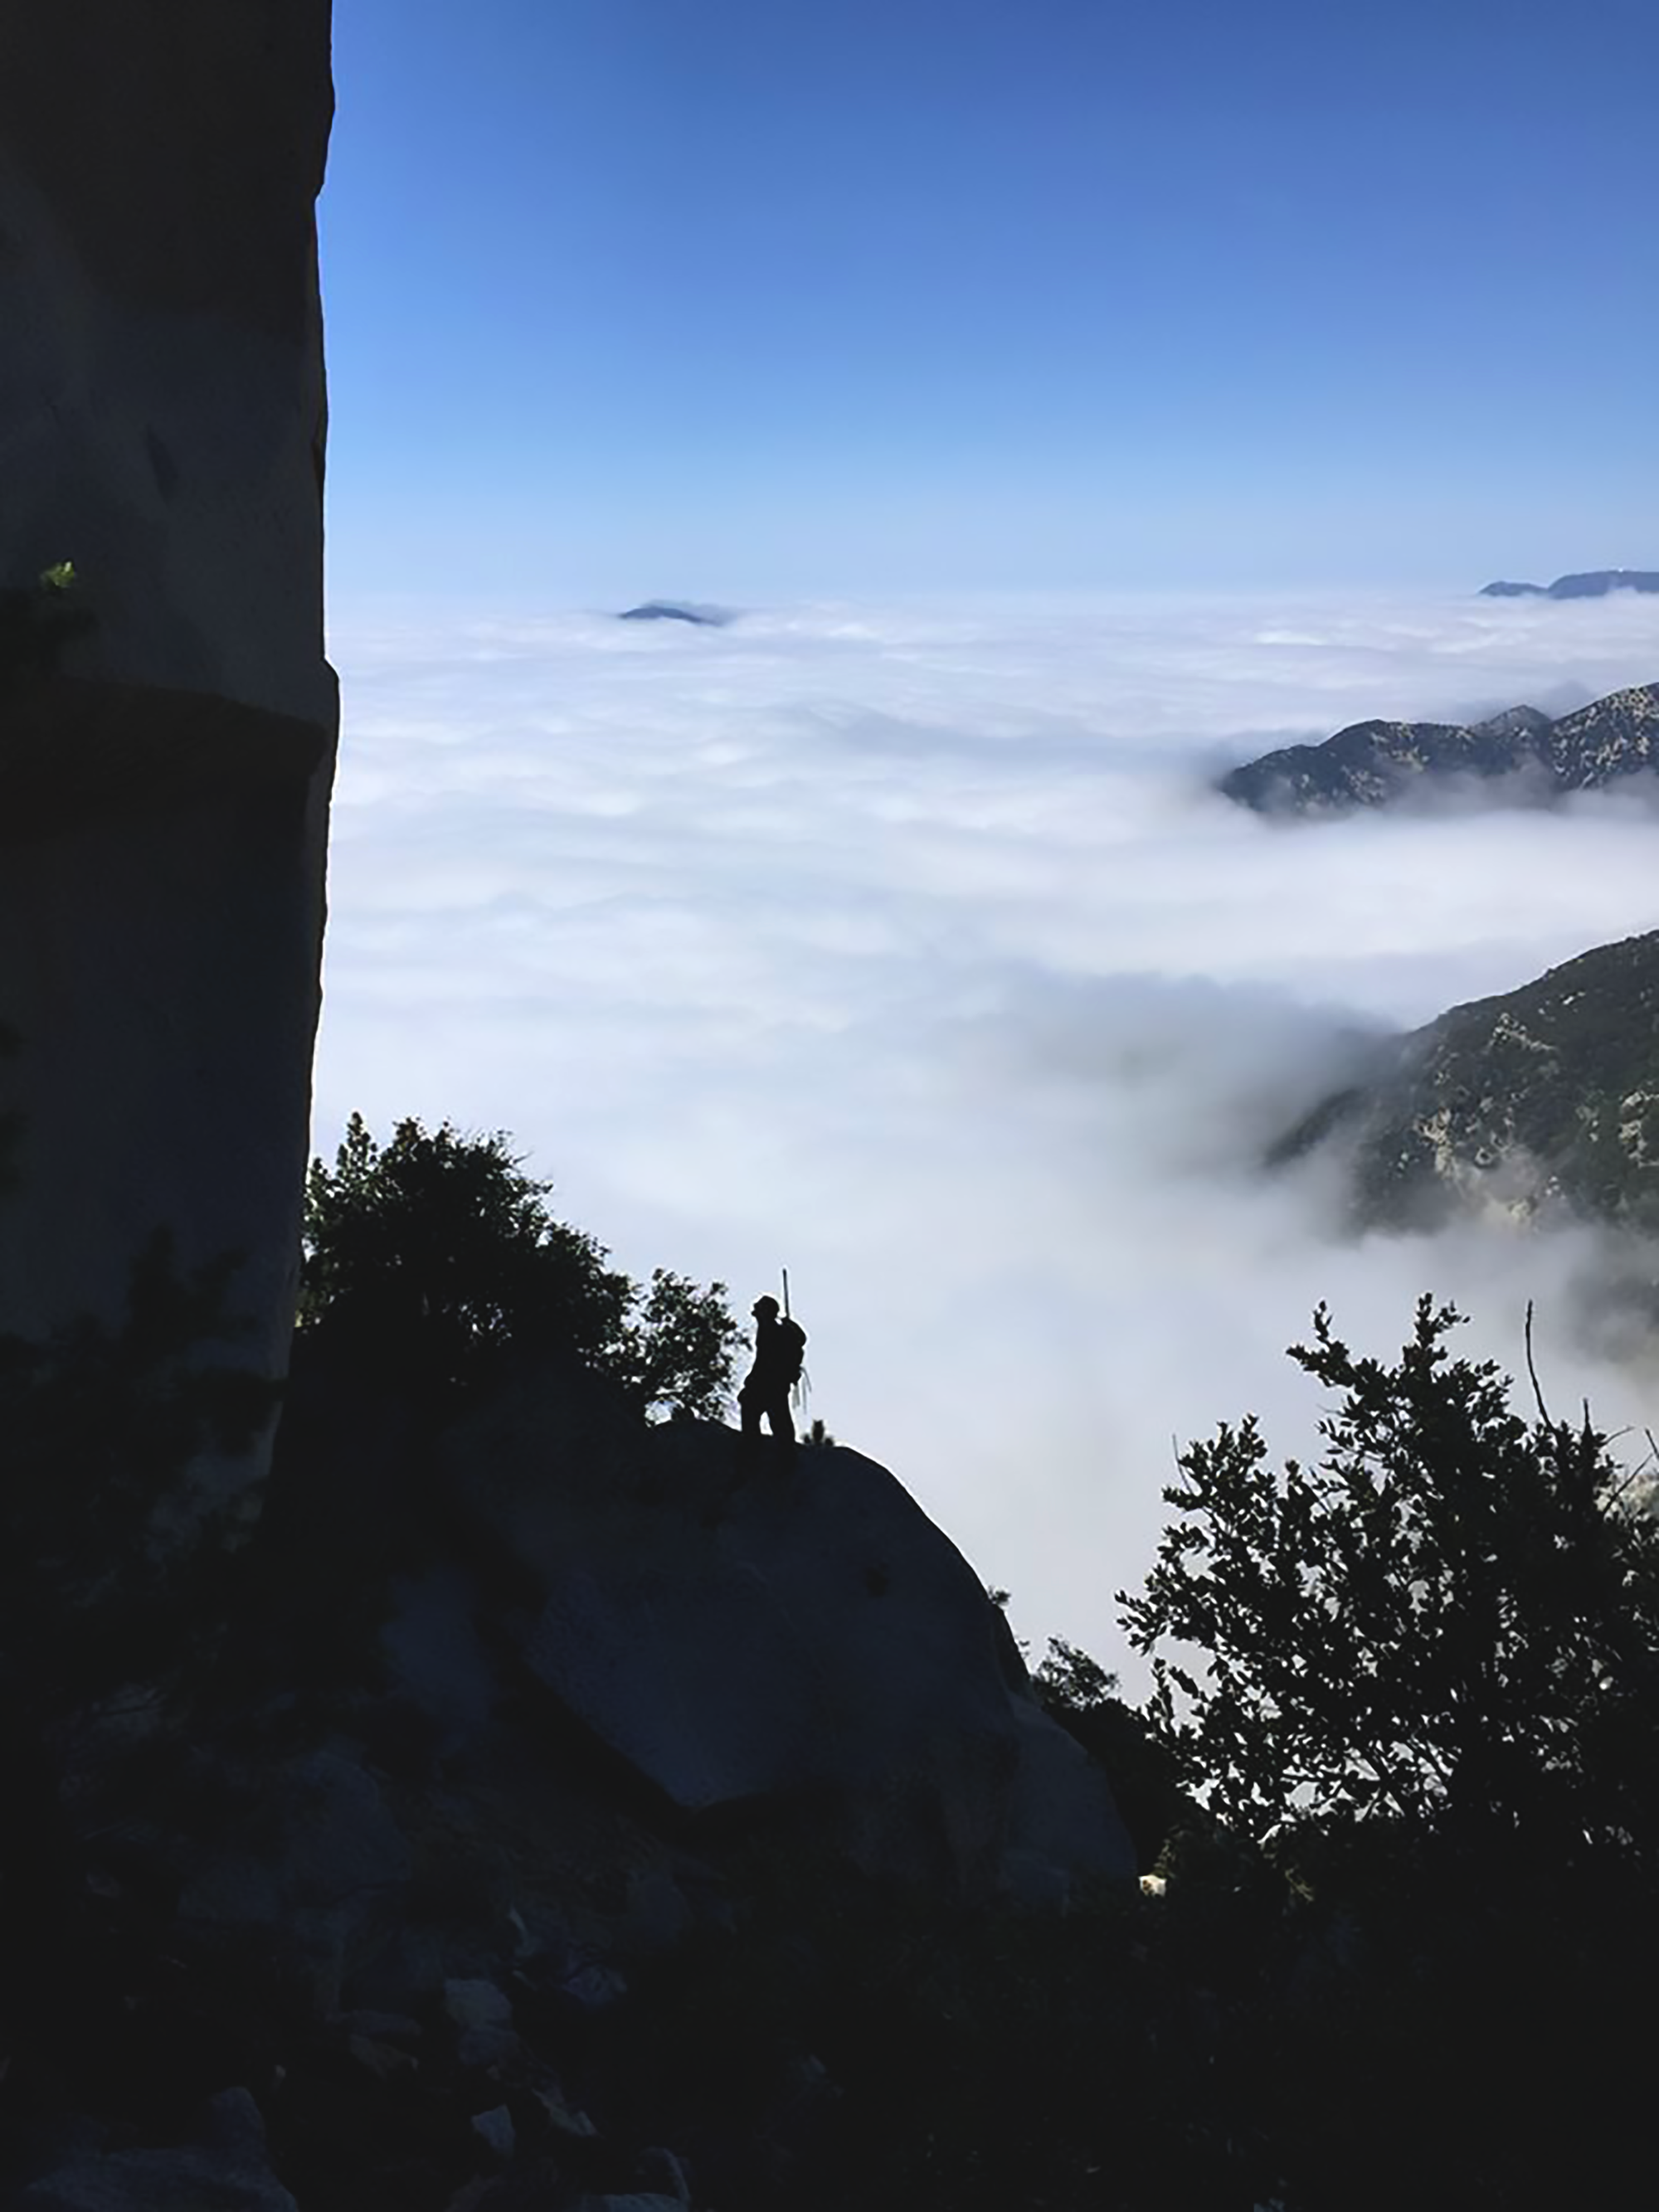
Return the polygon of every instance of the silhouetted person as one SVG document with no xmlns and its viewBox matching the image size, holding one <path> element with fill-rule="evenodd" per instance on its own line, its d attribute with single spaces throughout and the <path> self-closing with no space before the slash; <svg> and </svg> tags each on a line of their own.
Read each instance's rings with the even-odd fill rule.
<svg viewBox="0 0 1659 2212">
<path fill-rule="evenodd" d="M 806 1334 L 793 1320 L 781 1315 L 777 1299 L 763 1295 L 751 1309 L 756 1325 L 754 1361 L 738 1394 L 741 1422 L 741 1439 L 745 1455 L 751 1455 L 759 1446 L 763 1415 L 786 1462 L 793 1457 L 795 1437 L 790 1406 L 791 1389 L 800 1377 Z"/>
</svg>

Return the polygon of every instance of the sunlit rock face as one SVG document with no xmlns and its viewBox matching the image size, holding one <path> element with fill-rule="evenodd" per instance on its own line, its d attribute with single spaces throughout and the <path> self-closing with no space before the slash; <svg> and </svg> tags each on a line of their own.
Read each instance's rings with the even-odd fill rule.
<svg viewBox="0 0 1659 2212">
<path fill-rule="evenodd" d="M 1420 1029 L 1380 1044 L 1368 1079 L 1322 1100 L 1273 1150 L 1279 1164 L 1330 1142 L 1349 1147 L 1355 1214 L 1365 1225 L 1436 1227 L 1461 1212 L 1505 1215 L 1518 1223 L 1576 1216 L 1651 1237 L 1659 1227 L 1659 931 L 1586 951 L 1512 992 L 1452 1008 Z"/>
<path fill-rule="evenodd" d="M 0 1328 L 34 1334 L 73 1315 L 118 1310 L 135 1251 L 165 1229 L 185 1267 L 238 1253 L 231 1303 L 249 1321 L 248 1361 L 280 1373 L 292 1314 L 321 936 L 326 811 L 337 724 L 336 688 L 322 648 L 322 465 L 325 404 L 314 217 L 331 114 L 328 0 L 86 0 L 70 10 L 16 10 L 0 73 L 0 592 L 26 588 L 49 564 L 72 562 L 90 629 L 65 645 L 54 671 L 0 675 L 0 1112 L 10 1118 L 0 1240 Z"/>
</svg>

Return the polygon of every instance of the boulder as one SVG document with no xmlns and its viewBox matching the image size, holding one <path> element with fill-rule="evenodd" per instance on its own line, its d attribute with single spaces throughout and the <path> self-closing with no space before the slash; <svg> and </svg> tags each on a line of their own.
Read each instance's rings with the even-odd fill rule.
<svg viewBox="0 0 1659 2212">
<path fill-rule="evenodd" d="M 37 2179 L 11 2200 L 17 2212 L 297 2212 L 295 2201 L 269 2169 L 263 2120 L 248 2091 L 235 2087 L 212 2098 L 198 2138 L 189 2144 L 102 2154 L 89 2149 Z"/>
<path fill-rule="evenodd" d="M 337 2011 L 345 1976 L 392 1938 L 412 1867 L 411 1848 L 386 1807 L 373 1778 L 348 1757 L 319 1751 L 264 1771 L 259 1808 L 210 1844 L 198 1844 L 179 1898 L 178 1926 L 181 1940 L 198 1951 L 249 1956 L 274 1968 L 319 2018 Z"/>
<path fill-rule="evenodd" d="M 86 629 L 0 698 L 0 1120 L 15 1129 L 0 1256 L 0 1328 L 36 1336 L 72 1316 L 118 1316 L 137 1253 L 165 1230 L 183 1270 L 234 1255 L 228 1305 L 248 1325 L 237 1358 L 264 1375 L 283 1372 L 292 1317 L 320 951 L 326 810 L 337 717 L 334 680 L 323 656 L 321 478 L 325 410 L 313 210 L 331 118 L 328 0 L 88 0 L 72 14 L 26 9 L 8 29 L 0 90 L 0 325 L 7 337 L 0 404 L 7 495 L 0 513 L 0 593 L 26 591 L 47 566 L 72 562 Z M 252 1485 L 263 1467 L 258 1449 L 211 1471 L 222 1492 Z"/>
<path fill-rule="evenodd" d="M 474 2115 L 471 2121 L 471 2129 L 494 2155 L 505 2163 L 512 2160 L 516 2144 L 516 2132 L 510 2112 L 506 2105 L 498 2105 Z"/>
<path fill-rule="evenodd" d="M 580 2212 L 684 2212 L 685 2198 L 657 2192 L 592 2195 L 583 2200 Z"/>
<path fill-rule="evenodd" d="M 1134 1860 L 1103 1776 L 1039 1708 L 1005 1623 L 970 1565 L 886 1468 L 845 1448 L 804 1447 L 787 1474 L 768 1458 L 742 1483 L 735 1437 L 713 1424 L 675 1423 L 636 1436 L 631 1468 L 615 1449 L 582 1464 L 567 1449 L 557 1388 L 544 1401 L 530 1382 L 454 1431 L 442 1451 L 447 1480 L 479 1529 L 509 1558 L 525 1601 L 501 1621 L 528 1672 L 667 1808 L 691 1818 L 770 1804 L 811 1812 L 867 1872 L 946 1885 L 963 1895 L 1047 1893 L 1079 1873 L 1133 1877 Z"/>
</svg>

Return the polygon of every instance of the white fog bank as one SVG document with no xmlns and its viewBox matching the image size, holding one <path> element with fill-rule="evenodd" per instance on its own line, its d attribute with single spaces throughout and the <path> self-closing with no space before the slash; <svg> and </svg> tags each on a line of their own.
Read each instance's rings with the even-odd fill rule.
<svg viewBox="0 0 1659 2212">
<path fill-rule="evenodd" d="M 1462 720 L 1524 700 L 1555 713 L 1659 672 L 1659 600 L 1623 593 L 1599 602 L 1266 602 L 1145 599 L 750 611 L 727 629 L 620 623 L 603 613 L 435 619 L 424 611 L 337 607 L 331 643 L 346 696 L 314 1136 L 330 1152 L 354 1107 L 383 1132 L 402 1114 L 512 1133 L 563 1212 L 640 1275 L 659 1262 L 730 1283 L 739 1311 L 788 1264 L 819 1413 L 839 1437 L 890 1465 L 989 1579 L 1011 1588 L 1022 1634 L 1061 1633 L 1121 1664 L 1112 1591 L 1143 1573 L 1162 1522 L 1172 1444 L 1255 1408 L 1276 1447 L 1304 1447 L 1317 1404 L 1282 1353 L 1323 1297 L 1352 1342 L 1394 1350 L 1425 1287 L 1468 1309 L 1468 1346 L 1516 1366 L 1528 1297 L 1547 1386 L 1570 1409 L 1587 1390 L 1610 1426 L 1659 1413 L 1659 1371 L 1601 1364 L 1574 1338 L 1571 1281 L 1594 1258 L 1589 1236 L 1346 1239 L 1327 1170 L 1264 1179 L 1259 1151 L 1341 1066 L 1357 1031 L 1416 1023 L 1607 940 L 1659 925 L 1659 815 L 1638 802 L 1600 799 L 1564 811 L 1272 825 L 1219 800 L 1208 781 L 1231 762 L 1371 715 Z"/>
</svg>

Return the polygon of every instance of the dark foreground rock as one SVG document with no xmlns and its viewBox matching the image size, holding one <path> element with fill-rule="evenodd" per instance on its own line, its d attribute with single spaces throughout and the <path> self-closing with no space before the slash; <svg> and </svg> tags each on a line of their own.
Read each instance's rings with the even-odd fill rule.
<svg viewBox="0 0 1659 2212">
<path fill-rule="evenodd" d="M 17 2212 L 301 2212 L 294 2198 L 270 2172 L 264 2125 L 257 2105 L 246 2089 L 230 2089 L 211 2100 L 194 2141 L 164 2148 L 107 2152 L 87 2142 L 11 2200 Z"/>
<path fill-rule="evenodd" d="M 1001 1613 L 955 1547 L 884 1468 L 836 1447 L 742 1463 L 734 1432 L 708 1423 L 646 1427 L 604 1384 L 566 1365 L 526 1376 L 434 1439 L 394 1381 L 303 1340 L 260 1531 L 218 1574 L 219 1628 L 200 1622 L 189 1668 L 89 1706 L 56 1705 L 45 1757 L 20 1684 L 8 1744 L 9 1781 L 34 1801 L 33 1843 L 14 1818 L 0 1874 L 0 2199 L 41 2212 L 659 2212 L 659 2205 L 836 2207 L 871 2201 L 870 2143 L 892 2138 L 890 2040 L 958 2037 L 963 2002 L 999 2073 L 1003 1996 L 908 1988 L 915 1957 L 971 1960 L 975 1988 L 1034 1993 L 1018 1961 L 1092 1930 L 1127 1973 L 1135 1864 L 1103 1771 L 1040 1708 Z"/>
<path fill-rule="evenodd" d="M 337 702 L 322 641 L 322 465 L 325 415 L 314 212 L 332 113 L 327 0 L 173 0 L 162 9 L 92 0 L 73 17 L 27 9 L 8 25 L 0 87 L 0 315 L 8 371 L 0 395 L 6 497 L 0 506 L 0 598 L 15 609 L 44 569 L 72 563 L 78 629 L 55 651 L 0 672 L 0 1125 L 10 1127 L 6 1233 L 0 1243 L 0 1328 L 36 1336 L 89 1314 L 109 1324 L 121 1314 L 135 1257 L 164 1228 L 185 1270 L 228 1258 L 245 1363 L 260 1376 L 281 1376 L 292 1322 L 321 944 L 325 849 Z M 259 1447 L 200 1469 L 224 1493 L 258 1483 Z"/>
<path fill-rule="evenodd" d="M 987 1897 L 1007 1888 L 1062 1893 L 1073 1875 L 1132 1877 L 1134 1858 L 1100 1771 L 1039 1707 L 1005 1623 L 972 1569 L 889 1472 L 854 1451 L 804 1446 L 787 1472 L 765 1456 L 745 1472 L 731 1431 L 709 1424 L 670 1423 L 649 1433 L 632 1480 L 553 1467 L 561 1433 L 557 1385 L 526 1387 L 457 1434 L 444 1449 L 446 1480 L 525 1581 L 526 1604 L 505 1630 L 531 1676 L 680 1815 L 805 1802 L 866 1871 Z"/>
</svg>

